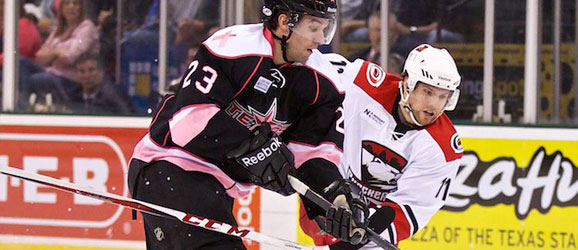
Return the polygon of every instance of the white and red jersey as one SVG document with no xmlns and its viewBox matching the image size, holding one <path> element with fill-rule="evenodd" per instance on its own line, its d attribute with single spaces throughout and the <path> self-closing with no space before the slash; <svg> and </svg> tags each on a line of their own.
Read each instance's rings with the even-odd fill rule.
<svg viewBox="0 0 578 250">
<path fill-rule="evenodd" d="M 394 244 L 413 235 L 427 224 L 430 219 L 445 203 L 450 187 L 459 167 L 463 150 L 457 133 L 450 119 L 444 113 L 432 124 L 420 129 L 411 129 L 400 123 L 398 112 L 399 104 L 399 77 L 385 72 L 382 68 L 370 62 L 359 60 L 351 63 L 339 56 L 329 55 L 340 73 L 342 83 L 346 85 L 346 96 L 343 104 L 345 137 L 344 142 L 344 154 L 340 167 L 340 173 L 357 184 L 368 199 L 372 208 L 386 205 L 392 207 L 396 213 L 394 221 L 381 235 Z M 372 242 L 361 249 L 378 249 Z"/>
</svg>

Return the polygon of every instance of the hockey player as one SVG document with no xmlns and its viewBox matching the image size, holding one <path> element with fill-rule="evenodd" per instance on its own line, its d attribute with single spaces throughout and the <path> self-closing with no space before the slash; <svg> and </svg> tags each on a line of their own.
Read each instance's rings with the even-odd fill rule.
<svg viewBox="0 0 578 250">
<path fill-rule="evenodd" d="M 297 167 L 308 170 L 307 174 L 315 174 L 327 168 L 336 170 L 341 157 L 342 134 L 337 131 L 338 109 L 344 99 L 338 74 L 328 60 L 322 57 L 316 47 L 330 42 L 335 30 L 336 4 L 334 0 L 266 0 L 262 9 L 264 24 L 231 26 L 218 31 L 204 42 L 188 68 L 175 94 L 164 98 L 154 116 L 148 132 L 135 147 L 129 170 L 128 181 L 132 196 L 141 200 L 236 225 L 232 210 L 234 198 L 247 196 L 256 185 L 283 195 L 294 193 L 287 180 L 287 174 L 295 174 Z M 148 215 L 143 214 L 147 249 L 246 249 L 239 238 L 228 236 Z"/>
<path fill-rule="evenodd" d="M 459 86 L 461 79 L 454 60 L 446 50 L 423 44 L 413 49 L 406 60 L 401 78 L 387 73 L 382 68 L 368 61 L 358 60 L 352 63 L 337 54 L 327 55 L 338 66 L 343 84 L 352 83 L 346 86 L 346 97 L 344 101 L 344 124 L 345 132 L 343 160 L 340 165 L 340 173 L 347 181 L 341 185 L 361 193 L 370 208 L 370 215 L 367 221 L 368 227 L 373 229 L 388 241 L 395 244 L 411 236 L 426 225 L 431 217 L 443 206 L 447 198 L 450 186 L 458 170 L 463 150 L 456 130 L 448 117 L 443 112 L 455 109 L 459 95 Z M 381 249 L 374 244 L 363 239 L 359 245 L 353 245 L 320 233 L 321 228 L 329 226 L 327 222 L 316 223 L 310 219 L 316 215 L 309 213 L 309 217 L 301 216 L 301 225 L 305 232 L 314 238 L 317 245 L 329 244 L 331 249 Z M 325 191 L 324 196 L 333 197 Z"/>
</svg>

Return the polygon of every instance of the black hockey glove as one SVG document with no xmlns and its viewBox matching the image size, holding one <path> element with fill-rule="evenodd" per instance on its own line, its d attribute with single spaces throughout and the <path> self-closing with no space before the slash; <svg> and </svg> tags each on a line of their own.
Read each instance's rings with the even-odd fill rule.
<svg viewBox="0 0 578 250">
<path fill-rule="evenodd" d="M 354 184 L 347 180 L 344 179 L 335 181 L 325 188 L 323 196 L 333 203 L 334 207 L 328 209 L 326 214 L 325 229 L 324 231 L 343 241 L 348 242 L 353 245 L 366 244 L 368 240 L 365 229 L 368 224 L 368 220 L 369 210 L 366 202 L 359 189 Z"/>
<path fill-rule="evenodd" d="M 235 161 L 249 172 L 249 181 L 257 185 L 286 196 L 295 193 L 288 180 L 288 174 L 295 176 L 296 171 L 294 161 L 294 157 L 278 135 L 272 132 L 269 123 L 264 123 L 253 131 L 254 137 L 245 141 L 238 147 L 227 154 L 226 159 Z"/>
<path fill-rule="evenodd" d="M 374 213 L 368 218 L 368 224 L 367 228 L 371 229 L 378 234 L 380 234 L 387 229 L 387 228 L 393 221 L 395 217 L 395 210 L 391 207 L 387 206 L 383 206 L 376 209 Z M 342 241 L 341 241 L 336 243 L 329 246 L 330 250 L 356 250 L 361 248 L 367 243 L 362 243 L 355 245 Z"/>
</svg>

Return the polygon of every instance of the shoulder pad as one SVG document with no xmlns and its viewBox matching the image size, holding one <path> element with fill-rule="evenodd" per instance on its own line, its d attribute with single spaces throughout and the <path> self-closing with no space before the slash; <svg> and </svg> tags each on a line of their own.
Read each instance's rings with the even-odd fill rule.
<svg viewBox="0 0 578 250">
<path fill-rule="evenodd" d="M 366 61 L 357 60 L 351 64 L 351 68 L 354 72 L 348 73 L 353 77 L 353 83 L 373 99 L 381 104 L 384 108 L 390 112 L 392 111 L 394 103 L 399 91 L 398 88 L 398 83 L 402 80 L 399 76 L 386 72 L 379 65 Z M 356 64 L 360 64 L 362 66 L 352 67 Z M 346 71 L 350 71 L 349 67 Z"/>
<path fill-rule="evenodd" d="M 308 59 L 305 65 L 313 70 L 314 70 L 321 74 L 331 82 L 339 93 L 344 93 L 344 87 L 341 82 L 338 71 L 334 67 L 330 62 L 326 56 L 325 58 L 322 53 L 317 50 L 313 50 L 313 52 Z"/>
<path fill-rule="evenodd" d="M 248 25 L 239 25 L 227 27 L 218 31 L 206 40 L 203 43 L 211 53 L 218 57 L 229 58 L 236 58 L 246 56 L 259 56 L 272 57 L 273 46 L 273 42 L 272 38 L 262 24 L 250 24 Z"/>
<path fill-rule="evenodd" d="M 328 53 L 326 54 L 322 54 L 322 57 L 326 58 L 331 64 L 338 73 L 340 74 L 344 73 L 345 70 L 351 62 L 347 59 L 341 55 L 336 53 Z"/>
<path fill-rule="evenodd" d="M 439 146 L 443 152 L 447 162 L 462 158 L 463 150 L 460 138 L 453 124 L 449 118 L 446 114 L 442 114 L 434 123 L 426 127 L 427 132 L 429 133 Z"/>
</svg>

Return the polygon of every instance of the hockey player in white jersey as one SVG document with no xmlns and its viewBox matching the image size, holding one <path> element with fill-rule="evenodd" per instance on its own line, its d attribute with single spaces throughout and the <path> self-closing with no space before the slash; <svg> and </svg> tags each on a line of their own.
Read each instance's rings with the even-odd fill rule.
<svg viewBox="0 0 578 250">
<path fill-rule="evenodd" d="M 451 184 L 458 170 L 463 150 L 456 130 L 448 117 L 443 112 L 455 109 L 459 95 L 459 86 L 461 79 L 454 60 L 446 50 L 423 44 L 411 51 L 405 63 L 401 78 L 385 72 L 381 67 L 368 61 L 358 60 L 351 63 L 339 55 L 333 54 L 326 56 L 337 66 L 343 84 L 352 83 L 346 87 L 346 97 L 344 101 L 344 154 L 339 170 L 351 190 L 359 190 L 370 208 L 369 227 L 394 244 L 410 237 L 426 225 L 432 216 L 444 205 Z M 301 225 L 305 232 L 314 238 L 316 245 L 331 245 L 330 249 L 381 249 L 372 243 L 362 240 L 360 245 L 352 245 L 320 231 L 328 223 L 319 223 L 302 216 Z"/>
</svg>

